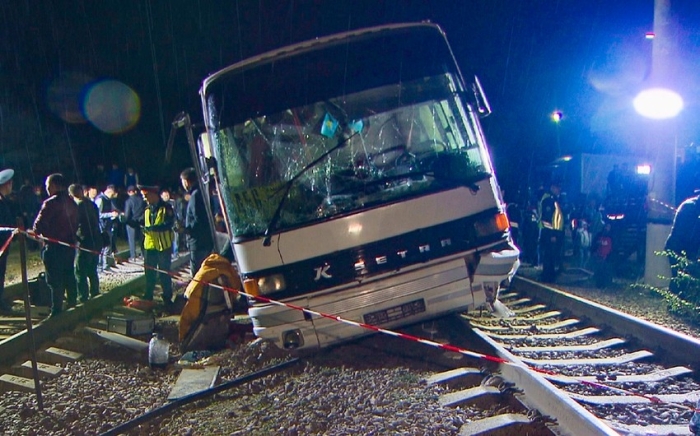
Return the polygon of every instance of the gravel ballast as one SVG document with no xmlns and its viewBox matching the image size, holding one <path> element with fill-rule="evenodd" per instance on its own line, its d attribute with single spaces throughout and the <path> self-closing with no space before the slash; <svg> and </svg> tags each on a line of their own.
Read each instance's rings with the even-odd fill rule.
<svg viewBox="0 0 700 436">
<path fill-rule="evenodd" d="M 423 360 L 393 357 L 380 351 L 391 346 L 401 348 L 401 339 L 375 335 L 369 338 L 306 357 L 294 368 L 193 403 L 136 428 L 128 434 L 191 435 L 354 435 L 362 434 L 455 435 L 463 423 L 481 418 L 478 411 L 465 407 L 450 408 L 440 406 L 438 399 L 445 387 L 425 385 L 421 380 L 431 374 L 446 369 Z M 175 322 L 160 320 L 157 327 L 171 342 L 171 365 L 165 370 L 153 370 L 148 367 L 146 356 L 103 341 L 80 328 L 64 343 L 67 350 L 74 343 L 84 355 L 82 359 L 65 365 L 64 375 L 43 382 L 44 411 L 38 411 L 34 393 L 7 392 L 0 396 L 0 427 L 5 435 L 96 435 L 167 403 L 166 399 L 178 376 Z M 695 337 L 700 337 L 700 330 L 668 315 L 663 301 L 644 291 L 620 284 L 612 289 L 600 290 L 585 286 L 562 286 L 567 291 Z M 222 367 L 221 380 L 226 381 L 287 359 L 288 355 L 248 335 L 245 340 L 209 358 Z M 103 279 L 104 286 L 112 286 L 121 280 L 117 273 Z M 437 352 L 426 346 L 426 354 Z"/>
</svg>

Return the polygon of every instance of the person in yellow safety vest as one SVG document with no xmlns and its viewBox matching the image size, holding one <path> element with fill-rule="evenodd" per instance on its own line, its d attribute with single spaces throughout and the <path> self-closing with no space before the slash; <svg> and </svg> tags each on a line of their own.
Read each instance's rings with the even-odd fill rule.
<svg viewBox="0 0 700 436">
<path fill-rule="evenodd" d="M 540 200 L 538 206 L 539 227 L 540 233 L 539 241 L 542 260 L 543 268 L 540 280 L 549 283 L 553 283 L 556 278 L 556 268 L 558 256 L 561 256 L 564 238 L 564 218 L 559 199 L 561 192 L 561 182 L 555 179 L 550 184 L 550 191 L 545 193 Z"/>
<path fill-rule="evenodd" d="M 143 230 L 144 236 L 144 261 L 146 284 L 144 299 L 152 301 L 157 277 L 159 279 L 162 290 L 162 298 L 166 307 L 172 305 L 172 280 L 168 272 L 170 271 L 173 233 L 173 228 L 175 217 L 172 207 L 161 199 L 159 192 L 159 187 L 140 185 L 138 187 L 147 203 L 147 207 L 144 214 Z"/>
</svg>

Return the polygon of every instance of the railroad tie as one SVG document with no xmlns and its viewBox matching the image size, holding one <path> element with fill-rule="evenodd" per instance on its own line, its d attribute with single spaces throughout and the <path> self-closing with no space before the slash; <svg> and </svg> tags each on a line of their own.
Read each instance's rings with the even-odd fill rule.
<svg viewBox="0 0 700 436">
<path fill-rule="evenodd" d="M 58 363 L 63 364 L 79 360 L 82 356 L 82 354 L 75 352 L 63 349 L 56 347 L 51 347 L 38 353 L 38 359 L 44 362 L 53 363 Z"/>
<path fill-rule="evenodd" d="M 598 333 L 600 330 L 594 327 L 588 327 L 586 328 L 565 333 L 535 334 L 499 334 L 491 332 L 483 331 L 484 334 L 492 338 L 505 340 L 514 339 L 525 339 L 530 338 L 534 340 L 549 339 L 568 339 L 580 337 Z"/>
<path fill-rule="evenodd" d="M 607 420 L 603 421 L 613 429 L 621 434 L 638 435 L 690 435 L 688 424 L 662 425 L 657 424 L 645 425 L 634 425 L 624 424 Z"/>
<path fill-rule="evenodd" d="M 518 424 L 529 424 L 531 421 L 528 416 L 523 414 L 509 413 L 510 414 L 505 414 L 488 417 L 483 419 L 466 423 L 460 428 L 459 435 L 462 436 L 475 436 L 485 434 L 489 434 L 494 431 Z"/>
<path fill-rule="evenodd" d="M 632 383 L 657 383 L 667 379 L 687 374 L 692 373 L 691 369 L 686 367 L 678 366 L 672 368 L 657 370 L 647 374 L 617 375 L 613 378 L 606 378 L 602 380 L 597 376 L 578 376 L 575 378 L 554 374 L 543 374 L 544 377 L 552 381 L 563 384 L 576 384 L 582 382 L 611 384 Z"/>
<path fill-rule="evenodd" d="M 491 386 L 479 386 L 446 394 L 439 397 L 439 402 L 441 406 L 453 406 L 470 401 L 475 400 L 481 397 L 493 395 L 500 395 L 501 391 L 497 387 Z"/>
<path fill-rule="evenodd" d="M 591 404 L 605 405 L 610 404 L 640 404 L 653 403 L 650 398 L 637 395 L 617 395 L 599 396 L 585 395 L 569 392 L 568 395 L 573 399 L 580 402 Z M 665 403 L 671 403 L 682 404 L 685 402 L 696 403 L 700 397 L 700 390 L 679 394 L 664 394 L 654 395 L 655 398 Z"/>
<path fill-rule="evenodd" d="M 189 395 L 204 391 L 213 387 L 218 383 L 220 372 L 220 366 L 205 366 L 207 367 L 194 369 L 186 368 L 182 370 L 175 384 L 171 390 L 167 398 L 170 401 L 180 399 Z"/>
<path fill-rule="evenodd" d="M 435 374 L 434 374 L 424 379 L 425 382 L 429 385 L 437 384 L 455 380 L 459 378 L 477 375 L 479 376 L 483 376 L 482 370 L 475 368 L 463 367 Z"/>
<path fill-rule="evenodd" d="M 470 321 L 471 326 L 482 330 L 491 331 L 500 331 L 523 330 L 530 330 L 535 329 L 535 331 L 554 330 L 577 324 L 581 321 L 577 319 L 567 319 L 555 323 L 535 325 L 536 324 L 522 325 L 514 325 L 506 322 L 506 325 L 486 325 Z"/>
<path fill-rule="evenodd" d="M 48 364 L 40 362 L 37 362 L 37 368 L 40 378 L 52 378 L 60 375 L 64 372 L 64 368 L 56 365 Z M 13 372 L 16 372 L 20 376 L 29 378 L 33 378 L 33 372 L 31 359 L 26 361 L 21 365 L 13 368 Z"/>
<path fill-rule="evenodd" d="M 2 374 L 0 377 L 0 390 L 3 392 L 13 391 L 34 392 L 35 388 L 34 380 L 30 378 L 23 377 L 11 374 Z"/>
<path fill-rule="evenodd" d="M 533 321 L 542 320 L 554 317 L 561 315 L 561 311 L 551 311 L 547 312 L 544 312 L 537 315 L 529 316 L 515 316 L 507 318 L 507 321 L 511 322 L 516 321 Z M 501 318 L 496 318 L 489 312 L 484 316 L 478 316 L 462 314 L 461 317 L 468 320 L 480 320 L 497 321 Z"/>
<path fill-rule="evenodd" d="M 532 366 L 559 366 L 557 367 L 576 365 L 610 365 L 608 366 L 619 365 L 631 362 L 652 356 L 654 354 L 646 350 L 640 350 L 630 353 L 626 353 L 622 355 L 614 357 L 594 358 L 553 359 L 532 359 L 519 357 L 520 360 L 525 363 Z"/>
<path fill-rule="evenodd" d="M 607 340 L 594 342 L 594 343 L 579 345 L 542 346 L 521 346 L 509 347 L 505 344 L 500 344 L 507 348 L 512 352 L 522 353 L 527 352 L 541 353 L 544 352 L 572 352 L 595 351 L 619 345 L 626 342 L 623 338 L 612 338 Z"/>
</svg>

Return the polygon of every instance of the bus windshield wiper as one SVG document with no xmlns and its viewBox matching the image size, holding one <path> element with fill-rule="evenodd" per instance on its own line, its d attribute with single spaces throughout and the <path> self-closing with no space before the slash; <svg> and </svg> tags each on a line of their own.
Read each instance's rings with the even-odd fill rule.
<svg viewBox="0 0 700 436">
<path fill-rule="evenodd" d="M 303 168 L 291 178 L 272 195 L 274 195 L 283 190 L 283 195 L 270 221 L 267 226 L 264 234 L 263 245 L 266 246 L 271 246 L 271 233 L 274 231 L 281 214 L 281 212 L 289 193 L 295 181 L 310 169 L 314 167 L 332 153 L 346 145 L 350 139 L 359 133 L 357 130 L 353 134 L 340 140 L 337 144 L 326 151 Z"/>
</svg>

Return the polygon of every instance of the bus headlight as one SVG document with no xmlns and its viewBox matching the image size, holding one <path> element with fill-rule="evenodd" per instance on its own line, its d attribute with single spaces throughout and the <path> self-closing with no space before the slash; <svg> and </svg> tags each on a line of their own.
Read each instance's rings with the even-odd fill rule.
<svg viewBox="0 0 700 436">
<path fill-rule="evenodd" d="M 294 349 L 298 348 L 304 345 L 303 336 L 298 328 L 294 330 L 285 331 L 282 335 L 284 349 Z"/>
<path fill-rule="evenodd" d="M 274 274 L 272 275 L 258 278 L 258 282 L 257 282 L 260 294 L 267 294 L 284 290 L 286 289 L 286 282 L 284 276 L 281 274 Z"/>
</svg>

